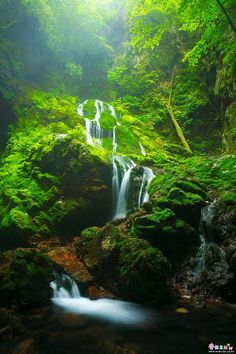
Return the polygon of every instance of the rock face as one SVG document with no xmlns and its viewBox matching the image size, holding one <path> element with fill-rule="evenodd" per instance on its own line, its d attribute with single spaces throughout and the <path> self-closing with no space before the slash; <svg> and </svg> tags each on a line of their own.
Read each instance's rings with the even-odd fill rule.
<svg viewBox="0 0 236 354">
<path fill-rule="evenodd" d="M 28 241 L 33 235 L 38 234 L 49 236 L 53 234 L 66 236 L 76 235 L 81 230 L 91 225 L 102 225 L 110 218 L 112 207 L 111 182 L 111 169 L 109 157 L 100 147 L 93 147 L 86 144 L 84 121 L 76 112 L 77 103 L 75 98 L 58 98 L 42 93 L 32 91 L 30 99 L 26 97 L 18 105 L 17 113 L 19 120 L 18 124 L 9 141 L 6 152 L 2 159 L 0 170 L 1 177 L 0 186 L 0 206 L 1 210 L 0 223 L 0 248 L 13 248 L 27 245 Z"/>
<path fill-rule="evenodd" d="M 158 249 L 150 246 L 147 241 L 138 239 L 125 234 L 114 225 L 110 224 L 99 230 L 90 230 L 83 232 L 81 240 L 77 242 L 77 250 L 78 256 L 82 258 L 85 264 L 100 282 L 113 291 L 122 293 L 129 297 L 145 303 L 157 303 L 165 298 L 168 294 L 166 282 L 170 274 L 170 265 L 168 261 Z"/>
<path fill-rule="evenodd" d="M 170 180 L 168 175 L 159 174 L 152 182 L 150 188 L 151 200 L 146 206 L 145 204 L 143 213 L 135 216 L 131 221 L 130 229 L 132 234 L 148 241 L 151 245 L 160 249 L 174 266 L 178 266 L 191 251 L 199 243 L 198 234 L 198 226 L 201 209 L 204 205 L 203 197 L 205 196 L 204 190 L 199 186 L 197 182 L 190 179 L 176 179 Z"/>
<path fill-rule="evenodd" d="M 0 302 L 1 306 L 7 306 L 18 309 L 25 307 L 44 306 L 50 303 L 49 302 L 51 297 L 51 290 L 49 284 L 52 279 L 53 281 L 53 269 L 52 262 L 45 256 L 36 250 L 18 249 L 14 251 L 8 251 L 1 255 L 0 278 Z"/>
</svg>

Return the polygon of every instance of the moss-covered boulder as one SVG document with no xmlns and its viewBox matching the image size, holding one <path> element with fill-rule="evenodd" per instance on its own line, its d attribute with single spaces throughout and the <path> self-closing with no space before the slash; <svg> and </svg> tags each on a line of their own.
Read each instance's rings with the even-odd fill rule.
<svg viewBox="0 0 236 354">
<path fill-rule="evenodd" d="M 165 298 L 168 292 L 166 282 L 170 274 L 171 265 L 161 251 L 153 247 L 146 241 L 126 235 L 113 225 L 107 225 L 95 235 L 93 231 L 93 237 L 90 237 L 92 229 L 86 230 L 86 235 L 89 231 L 89 237 L 84 237 L 83 231 L 82 240 L 78 242 L 76 246 L 78 255 L 99 281 L 112 291 L 123 294 L 139 301 L 146 303 L 157 303 Z"/>
<path fill-rule="evenodd" d="M 134 238 L 128 238 L 127 240 L 123 240 L 120 244 L 120 253 L 118 263 L 118 281 L 122 290 L 129 295 L 129 296 L 149 304 L 155 304 L 162 300 L 166 299 L 168 296 L 168 292 L 166 284 L 166 281 L 170 273 L 171 266 L 167 259 L 159 249 L 150 246 L 147 241 Z"/>
<path fill-rule="evenodd" d="M 111 172 L 110 156 L 106 150 L 98 146 L 91 146 L 86 143 L 86 136 L 84 126 L 84 119 L 76 113 L 77 101 L 75 97 L 56 97 L 52 94 L 35 91 L 30 91 L 28 95 L 20 100 L 17 107 L 18 124 L 12 132 L 7 147 L 6 151 L 2 157 L 0 167 L 0 248 L 4 249 L 27 245 L 28 240 L 36 234 L 49 236 L 54 234 L 66 236 L 76 235 L 83 229 L 91 225 L 102 225 L 110 218 L 112 209 Z"/>
<path fill-rule="evenodd" d="M 8 251 L 1 255 L 0 276 L 0 302 L 1 306 L 6 306 L 14 308 L 30 307 L 33 306 L 37 307 L 49 304 L 51 296 L 50 281 L 53 280 L 53 266 L 48 257 L 35 250 L 25 249 L 18 249 L 14 251 Z"/>
<path fill-rule="evenodd" d="M 194 228 L 183 220 L 177 217 L 173 210 L 169 208 L 163 208 L 157 207 L 152 209 L 152 213 L 135 217 L 130 230 L 131 234 L 132 234 L 145 239 L 152 245 L 160 249 L 163 253 L 173 264 L 177 264 L 182 261 L 192 248 L 198 244 L 198 235 Z"/>
<path fill-rule="evenodd" d="M 82 231 L 80 235 L 83 240 L 90 240 L 92 239 L 99 234 L 100 228 L 99 228 L 95 226 L 94 227 L 90 227 L 86 229 L 82 230 Z"/>
</svg>

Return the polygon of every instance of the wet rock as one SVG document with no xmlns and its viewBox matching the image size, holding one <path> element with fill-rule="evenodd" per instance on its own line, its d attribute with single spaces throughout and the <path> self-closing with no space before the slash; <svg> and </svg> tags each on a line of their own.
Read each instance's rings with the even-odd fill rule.
<svg viewBox="0 0 236 354">
<path fill-rule="evenodd" d="M 76 257 L 75 251 L 72 243 L 68 245 L 63 247 L 55 247 L 51 249 L 46 252 L 47 255 L 54 263 L 56 265 L 66 273 L 70 274 L 75 280 L 81 284 L 88 285 L 92 283 L 93 277 L 78 257 Z M 77 242 L 79 241 L 74 241 Z"/>
</svg>

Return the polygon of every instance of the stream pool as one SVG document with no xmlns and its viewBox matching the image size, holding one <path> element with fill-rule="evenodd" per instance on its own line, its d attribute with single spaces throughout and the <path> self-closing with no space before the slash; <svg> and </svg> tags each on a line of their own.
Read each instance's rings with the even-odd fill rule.
<svg viewBox="0 0 236 354">
<path fill-rule="evenodd" d="M 201 354 L 208 353 L 208 347 L 210 343 L 221 345 L 230 344 L 235 348 L 236 344 L 236 308 L 226 305 L 215 304 L 206 309 L 198 309 L 185 306 L 185 310 L 181 309 L 181 305 L 163 306 L 159 307 L 152 311 L 153 317 L 152 321 L 139 326 L 125 326 L 81 315 L 66 314 L 51 309 L 45 312 L 40 318 L 36 315 L 31 317 L 28 324 L 39 349 L 39 354 L 124 354 Z"/>
</svg>

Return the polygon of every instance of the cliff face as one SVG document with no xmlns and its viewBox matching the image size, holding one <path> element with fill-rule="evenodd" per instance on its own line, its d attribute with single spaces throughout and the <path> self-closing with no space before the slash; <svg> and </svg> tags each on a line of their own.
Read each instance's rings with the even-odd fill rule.
<svg viewBox="0 0 236 354">
<path fill-rule="evenodd" d="M 109 157 L 98 148 L 85 145 L 84 120 L 76 113 L 77 99 L 72 97 L 58 98 L 42 93 L 32 93 L 32 99 L 24 98 L 18 103 L 17 112 L 18 122 L 11 135 L 1 161 L 1 176 L 0 191 L 1 217 L 0 228 L 2 246 L 7 245 L 12 248 L 18 244 L 27 244 L 29 238 L 38 233 L 45 235 L 57 234 L 66 236 L 71 235 L 92 224 L 100 225 L 109 219 L 112 207 L 111 182 L 111 169 Z"/>
</svg>

